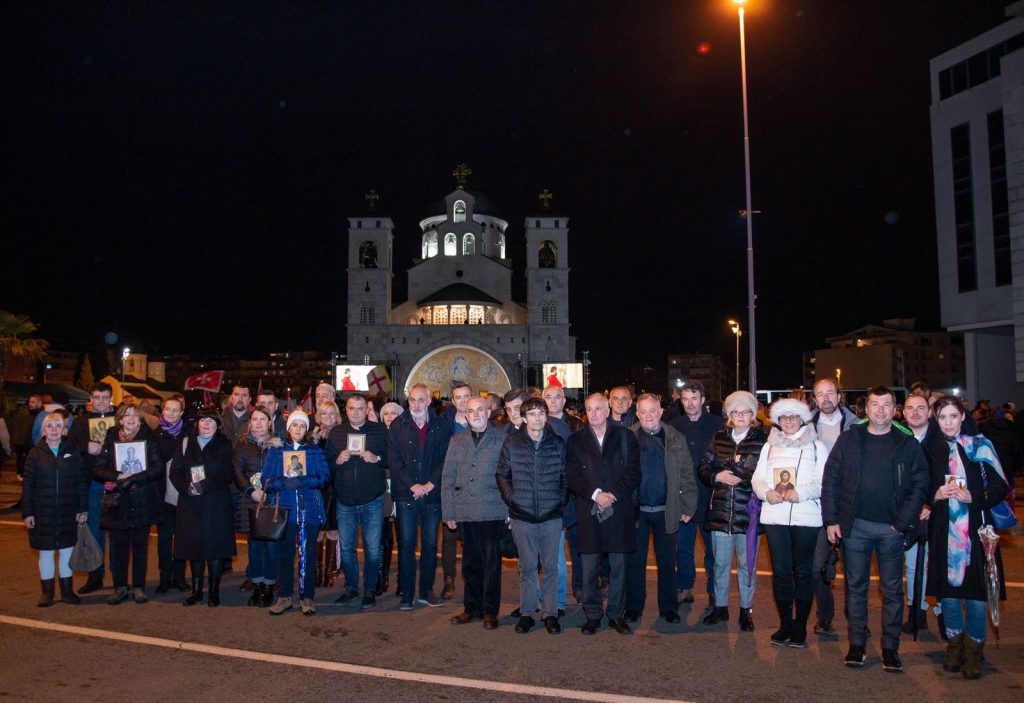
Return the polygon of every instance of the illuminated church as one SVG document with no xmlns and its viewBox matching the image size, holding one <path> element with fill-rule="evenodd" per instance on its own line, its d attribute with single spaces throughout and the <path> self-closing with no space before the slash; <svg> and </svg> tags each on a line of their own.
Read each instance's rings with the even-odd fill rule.
<svg viewBox="0 0 1024 703">
<path fill-rule="evenodd" d="M 527 217 L 524 222 L 526 254 L 526 302 L 514 301 L 511 294 L 513 269 L 508 255 L 509 223 L 494 214 L 486 204 L 466 190 L 465 179 L 471 172 L 462 164 L 454 171 L 458 187 L 444 199 L 444 210 L 420 220 L 420 255 L 404 273 L 408 278 L 408 300 L 396 304 L 392 299 L 394 222 L 388 217 L 372 214 L 349 218 L 347 359 L 353 364 L 385 365 L 394 382 L 394 394 L 404 398 L 412 384 L 421 382 L 445 398 L 455 383 L 468 381 L 475 391 L 506 392 L 511 386 L 543 385 L 543 377 L 551 365 L 575 361 L 575 338 L 569 335 L 568 302 L 568 218 L 551 214 L 549 192 L 541 193 L 541 214 Z"/>
</svg>

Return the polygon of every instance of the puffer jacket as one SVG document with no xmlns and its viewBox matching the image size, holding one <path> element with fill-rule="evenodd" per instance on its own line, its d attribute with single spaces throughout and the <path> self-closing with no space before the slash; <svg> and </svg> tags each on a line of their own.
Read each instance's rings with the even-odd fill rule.
<svg viewBox="0 0 1024 703">
<path fill-rule="evenodd" d="M 754 492 L 763 502 L 759 519 L 762 524 L 813 527 L 822 527 L 820 500 L 822 476 L 828 453 L 824 445 L 817 437 L 813 425 L 802 426 L 796 437 L 786 435 L 777 427 L 772 429 L 762 449 L 751 483 Z M 787 501 L 773 505 L 767 502 L 766 494 L 777 486 L 778 472 L 783 469 L 787 469 L 799 500 L 795 503 Z"/>
<path fill-rule="evenodd" d="M 750 518 L 746 508 L 752 494 L 751 480 L 763 445 L 766 439 L 765 433 L 760 429 L 752 426 L 739 444 L 734 441 L 731 428 L 725 427 L 716 433 L 709 448 L 702 459 L 699 472 L 701 481 L 712 489 L 705 521 L 709 530 L 737 534 L 746 533 Z M 716 475 L 723 470 L 732 471 L 742 482 L 732 487 L 716 480 Z M 739 462 L 734 458 L 739 455 Z"/>
<path fill-rule="evenodd" d="M 274 447 L 269 450 L 265 459 L 262 474 L 264 490 L 268 494 L 267 503 L 271 505 L 279 494 L 281 508 L 289 508 L 289 521 L 297 525 L 298 517 L 297 508 L 306 509 L 306 523 L 324 525 L 326 517 L 321 490 L 328 482 L 330 477 L 323 451 L 315 444 L 306 444 L 294 445 L 290 443 L 280 447 Z M 306 451 L 306 474 L 300 477 L 290 478 L 284 476 L 284 451 Z"/>
<path fill-rule="evenodd" d="M 539 523 L 562 517 L 563 509 L 568 497 L 566 478 L 566 443 L 546 424 L 539 444 L 535 447 L 524 422 L 518 430 L 509 434 L 504 440 L 499 456 L 496 477 L 502 499 L 509 508 L 509 517 L 531 523 Z"/>
<path fill-rule="evenodd" d="M 43 437 L 28 453 L 23 477 L 21 509 L 22 517 L 35 517 L 35 528 L 28 530 L 30 548 L 41 550 L 54 550 L 74 546 L 77 541 L 77 529 L 76 514 L 88 511 L 88 491 L 89 475 L 84 471 L 80 455 L 69 446 L 66 440 L 62 441 L 55 456 Z"/>
<path fill-rule="evenodd" d="M 250 530 L 249 515 L 249 508 L 254 508 L 257 504 L 249 497 L 255 488 L 251 482 L 252 477 L 261 471 L 266 456 L 274 436 L 270 435 L 266 442 L 261 443 L 249 433 L 234 445 L 232 457 L 232 465 L 234 476 L 234 484 L 240 493 L 235 509 L 234 521 L 236 533 L 248 534 Z"/>
</svg>

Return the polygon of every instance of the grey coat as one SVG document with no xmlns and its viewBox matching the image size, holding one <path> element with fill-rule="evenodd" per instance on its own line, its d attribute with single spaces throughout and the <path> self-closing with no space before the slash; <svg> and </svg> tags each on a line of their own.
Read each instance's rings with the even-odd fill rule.
<svg viewBox="0 0 1024 703">
<path fill-rule="evenodd" d="M 488 426 L 477 445 L 473 442 L 472 431 L 468 430 L 454 435 L 451 439 L 444 463 L 441 485 L 442 521 L 475 522 L 505 520 L 508 516 L 508 508 L 502 499 L 495 476 L 500 452 L 506 435 L 496 427 Z"/>
<path fill-rule="evenodd" d="M 697 510 L 698 500 L 698 491 L 692 459 L 686 437 L 679 431 L 663 422 L 661 426 L 665 433 L 665 465 L 667 485 L 667 493 L 665 515 L 665 534 L 673 534 L 677 532 L 682 516 L 694 516 Z M 644 431 L 638 422 L 631 428 L 639 438 L 639 433 Z"/>
</svg>

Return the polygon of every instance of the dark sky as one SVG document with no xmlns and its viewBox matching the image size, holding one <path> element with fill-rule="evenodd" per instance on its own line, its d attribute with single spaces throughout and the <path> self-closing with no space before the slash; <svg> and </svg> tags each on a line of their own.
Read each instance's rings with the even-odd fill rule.
<svg viewBox="0 0 1024 703">
<path fill-rule="evenodd" d="M 29 314 L 59 349 L 96 349 L 110 330 L 124 343 L 155 353 L 345 348 L 346 216 L 361 214 L 367 188 L 381 193 L 379 208 L 396 221 L 396 267 L 402 271 L 419 251 L 418 223 L 454 186 L 451 169 L 463 160 L 472 167 L 469 190 L 487 195 L 511 224 L 509 250 L 522 267 L 523 218 L 538 211 L 537 192 L 552 189 L 554 210 L 571 218 L 572 332 L 605 376 L 644 362 L 662 368 L 670 352 L 714 351 L 731 369 L 734 343 L 725 319 L 746 316 L 746 276 L 740 73 L 736 12 L 726 0 L 658 2 L 269 2 L 236 3 L 4 3 L 0 10 L 0 141 L 3 166 L 0 308 Z M 753 190 L 758 306 L 759 387 L 799 384 L 801 352 L 824 345 L 824 338 L 892 317 L 915 317 L 927 328 L 939 325 L 929 124 L 929 59 L 1003 21 L 1004 1 L 751 0 L 747 23 Z"/>
</svg>

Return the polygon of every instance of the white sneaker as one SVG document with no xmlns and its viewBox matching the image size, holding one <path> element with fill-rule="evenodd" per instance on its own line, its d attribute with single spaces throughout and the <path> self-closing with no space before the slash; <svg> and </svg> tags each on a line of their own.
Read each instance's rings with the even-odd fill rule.
<svg viewBox="0 0 1024 703">
<path fill-rule="evenodd" d="M 314 606 L 312 600 L 308 599 L 300 599 L 300 603 L 299 603 L 302 614 L 308 616 L 314 615 L 316 611 Z"/>
<path fill-rule="evenodd" d="M 272 615 L 280 615 L 292 608 L 292 599 L 289 597 L 279 597 L 273 606 L 270 607 L 268 612 Z"/>
</svg>

